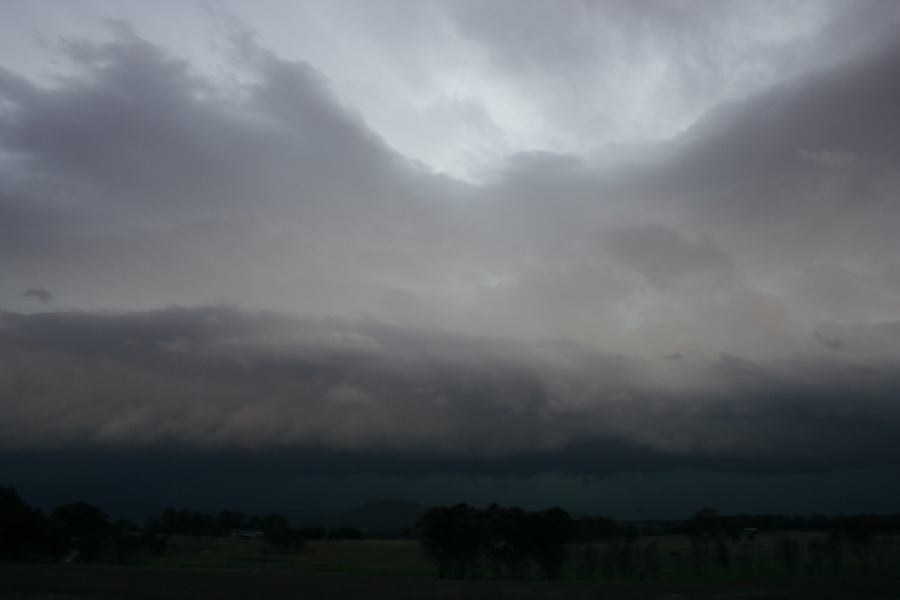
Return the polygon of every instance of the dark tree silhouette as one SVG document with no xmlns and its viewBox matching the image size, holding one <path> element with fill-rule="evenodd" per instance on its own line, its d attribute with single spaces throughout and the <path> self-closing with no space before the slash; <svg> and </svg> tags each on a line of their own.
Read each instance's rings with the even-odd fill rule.
<svg viewBox="0 0 900 600">
<path fill-rule="evenodd" d="M 328 532 L 328 537 L 332 539 L 341 540 L 360 540 L 364 539 L 363 532 L 359 529 L 351 527 L 339 527 Z"/>
<path fill-rule="evenodd" d="M 567 555 L 567 544 L 571 538 L 571 517 L 564 510 L 557 508 L 527 514 L 520 508 L 503 508 L 493 504 L 484 512 L 464 503 L 448 508 L 433 508 L 426 513 L 420 523 L 420 539 L 427 557 L 436 563 L 440 577 L 478 577 L 483 575 L 485 570 L 493 577 L 525 578 L 528 562 L 535 563 L 545 578 L 558 578 Z"/>
<path fill-rule="evenodd" d="M 526 525 L 526 514 L 521 508 L 515 507 L 505 508 L 492 503 L 488 508 L 484 516 L 486 526 L 488 530 L 485 549 L 486 557 L 491 569 L 491 575 L 495 578 L 520 578 L 524 577 L 531 547 L 530 533 Z"/>
<path fill-rule="evenodd" d="M 706 507 L 697 511 L 693 517 L 684 525 L 687 533 L 692 536 L 696 536 L 717 537 L 723 533 L 723 520 L 719 513 L 716 509 Z"/>
<path fill-rule="evenodd" d="M 53 510 L 47 522 L 48 539 L 52 552 L 59 556 L 69 555 L 80 560 L 97 560 L 110 547 L 113 540 L 113 528 L 104 512 L 96 506 L 82 502 L 59 506 Z"/>
<path fill-rule="evenodd" d="M 620 532 L 618 525 L 611 518 L 596 516 L 597 517 L 585 516 L 572 520 L 571 526 L 572 536 L 575 541 L 582 542 L 608 541 L 620 536 L 622 532 Z"/>
<path fill-rule="evenodd" d="M 260 528 L 263 532 L 263 540 L 269 544 L 283 550 L 299 550 L 303 548 L 304 544 L 304 540 L 298 529 L 291 529 L 288 519 L 283 516 L 274 514 L 260 519 Z"/>
<path fill-rule="evenodd" d="M 20 499 L 15 488 L 0 487 L 0 560 L 25 560 L 39 551 L 43 535 L 43 517 L 40 511 L 31 508 Z"/>
<path fill-rule="evenodd" d="M 785 568 L 789 574 L 796 574 L 798 569 L 800 557 L 800 543 L 788 537 L 782 537 L 778 540 L 777 549 L 777 553 Z"/>
<path fill-rule="evenodd" d="M 567 512 L 559 508 L 552 508 L 547 510 L 529 514 L 528 527 L 533 537 L 531 551 L 534 558 L 547 579 L 558 579 L 566 558 L 567 544 L 571 537 L 571 517 Z"/>
<path fill-rule="evenodd" d="M 299 533 L 302 538 L 306 540 L 321 540 L 327 537 L 327 532 L 324 527 L 316 526 L 307 526 L 299 528 Z"/>
<path fill-rule="evenodd" d="M 223 510 L 217 516 L 215 520 L 215 528 L 221 535 L 225 535 L 237 530 L 252 529 L 248 525 L 248 517 L 244 512 L 232 510 Z"/>
<path fill-rule="evenodd" d="M 427 557 L 436 563 L 441 578 L 453 577 L 458 578 L 472 577 L 477 575 L 477 567 L 486 545 L 486 533 L 481 512 L 475 508 L 463 503 L 448 508 L 440 507 L 431 509 L 422 517 L 420 539 Z"/>
<path fill-rule="evenodd" d="M 218 530 L 216 517 L 211 514 L 185 509 L 169 509 L 164 510 L 159 520 L 163 532 L 170 534 L 179 534 L 192 535 L 197 538 L 219 535 L 227 535 L 228 532 Z"/>
</svg>

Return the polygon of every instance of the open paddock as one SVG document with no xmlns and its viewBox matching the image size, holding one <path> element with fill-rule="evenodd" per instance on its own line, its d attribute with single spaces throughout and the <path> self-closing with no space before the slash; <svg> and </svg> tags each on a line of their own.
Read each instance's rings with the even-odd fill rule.
<svg viewBox="0 0 900 600">
<path fill-rule="evenodd" d="M 435 578 L 316 575 L 298 573 L 208 569 L 109 567 L 77 565 L 6 565 L 0 566 L 0 600 L 243 600 L 247 599 L 384 600 L 408 600 L 424 598 L 444 600 L 601 600 L 605 599 L 644 600 L 732 599 L 737 600 L 890 600 L 898 598 L 900 577 L 805 577 L 747 581 L 663 582 L 607 581 L 600 582 L 576 581 L 549 582 L 545 581 L 440 580 Z"/>
</svg>

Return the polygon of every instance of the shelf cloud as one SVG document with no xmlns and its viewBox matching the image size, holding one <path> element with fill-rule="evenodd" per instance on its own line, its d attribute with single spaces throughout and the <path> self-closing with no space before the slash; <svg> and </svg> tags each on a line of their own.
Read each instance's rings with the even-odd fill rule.
<svg viewBox="0 0 900 600">
<path fill-rule="evenodd" d="M 899 466 L 900 374 L 900 156 L 898 16 L 892 2 L 787 2 L 779 19 L 760 3 L 721 2 L 702 15 L 668 2 L 572 3 L 386 2 L 376 16 L 366 3 L 273 5 L 305 35 L 295 36 L 248 5 L 169 9 L 191 35 L 176 35 L 135 5 L 96 14 L 73 12 L 71 29 L 23 6 L 7 7 L 42 31 L 40 44 L 10 34 L 21 60 L 4 51 L 0 69 L 0 441 L 5 453 L 71 448 L 134 449 L 188 448 L 201 452 L 286 452 L 332 472 L 568 473 L 586 475 L 688 468 L 767 473 Z"/>
</svg>

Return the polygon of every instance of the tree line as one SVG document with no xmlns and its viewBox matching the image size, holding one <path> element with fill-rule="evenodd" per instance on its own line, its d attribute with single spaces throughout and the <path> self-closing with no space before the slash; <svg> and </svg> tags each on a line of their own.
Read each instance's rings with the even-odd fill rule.
<svg viewBox="0 0 900 600">
<path fill-rule="evenodd" d="M 13 561 L 35 560 L 98 561 L 122 562 L 130 557 L 161 553 L 165 547 L 165 539 L 148 530 L 141 530 L 127 521 L 112 522 L 102 510 L 88 503 L 78 502 L 57 506 L 47 515 L 23 502 L 14 487 L 0 487 L 0 560 Z"/>
<path fill-rule="evenodd" d="M 618 527 L 611 519 L 600 517 L 584 517 L 574 520 L 569 513 L 558 507 L 529 513 L 518 507 L 503 507 L 493 504 L 483 510 L 464 503 L 453 506 L 432 508 L 424 515 L 419 524 L 419 538 L 426 556 L 436 565 L 440 578 L 475 578 L 487 576 L 495 578 L 524 578 L 535 564 L 542 576 L 548 579 L 558 579 L 567 557 L 570 541 L 591 538 L 606 539 L 617 535 Z"/>
<path fill-rule="evenodd" d="M 879 533 L 900 533 L 900 514 L 868 514 L 829 516 L 825 515 L 795 516 L 772 514 L 751 515 L 747 514 L 729 515 L 720 515 L 715 509 L 705 508 L 698 511 L 691 519 L 674 524 L 668 528 L 668 532 L 690 535 L 705 534 L 715 534 L 735 539 L 748 529 L 756 529 L 760 531 L 812 531 L 825 532 L 851 540 L 864 538 Z"/>
<path fill-rule="evenodd" d="M 25 561 L 29 560 L 127 562 L 164 553 L 170 535 L 187 535 L 199 538 L 231 536 L 257 538 L 281 551 L 300 550 L 306 540 L 323 539 L 359 539 L 363 536 L 359 530 L 349 528 L 327 529 L 316 527 L 295 528 L 285 516 L 275 514 L 260 516 L 227 509 L 216 514 L 186 509 L 166 509 L 159 515 L 149 519 L 143 527 L 127 520 L 113 520 L 99 507 L 81 501 L 57 506 L 47 513 L 26 504 L 13 487 L 0 487 L 0 561 Z"/>
<path fill-rule="evenodd" d="M 795 517 L 776 515 L 750 515 L 722 516 L 715 509 L 703 508 L 687 521 L 655 523 L 649 529 L 635 523 L 618 523 L 607 517 L 574 517 L 560 508 L 529 512 L 517 507 L 502 507 L 494 504 L 483 510 L 466 504 L 429 509 L 418 525 L 419 538 L 426 557 L 433 562 L 441 578 L 560 579 L 565 568 L 571 576 L 591 579 L 595 577 L 657 579 L 664 577 L 779 574 L 863 572 L 888 572 L 894 534 L 900 533 L 900 515 L 871 515 Z M 657 544 L 658 535 L 678 535 L 688 539 L 686 547 Z M 798 531 L 817 531 L 820 535 L 799 540 L 790 535 Z M 767 536 L 764 543 L 757 538 Z"/>
<path fill-rule="evenodd" d="M 573 516 L 561 508 L 533 511 L 493 504 L 485 509 L 459 504 L 429 509 L 414 529 L 424 553 L 441 577 L 515 579 L 581 577 L 660 579 L 686 573 L 692 576 L 867 572 L 886 572 L 892 568 L 896 535 L 900 533 L 900 514 L 796 517 L 779 515 L 723 515 L 706 507 L 685 521 L 622 523 L 603 516 Z M 361 531 L 351 528 L 293 527 L 285 516 L 274 514 L 260 516 L 233 510 L 210 513 L 186 509 L 167 509 L 140 526 L 125 520 L 113 520 L 97 506 L 82 502 L 60 505 L 46 513 L 23 502 L 14 488 L 0 486 L 0 561 L 68 561 L 133 562 L 165 552 L 169 536 L 217 537 L 226 536 L 249 537 L 279 551 L 301 551 L 308 540 L 363 538 Z M 682 541 L 675 545 L 661 535 L 674 535 Z M 803 531 L 819 533 L 805 536 L 796 533 Z"/>
</svg>

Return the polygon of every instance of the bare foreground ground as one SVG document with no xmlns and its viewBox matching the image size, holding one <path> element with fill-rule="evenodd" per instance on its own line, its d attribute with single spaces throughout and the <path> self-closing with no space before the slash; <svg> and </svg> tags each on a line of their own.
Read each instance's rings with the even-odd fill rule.
<svg viewBox="0 0 900 600">
<path fill-rule="evenodd" d="M 9 600 L 230 599 L 326 599 L 402 600 L 418 598 L 488 600 L 524 599 L 546 600 L 659 599 L 671 600 L 696 598 L 749 600 L 756 599 L 900 599 L 900 576 L 797 577 L 767 580 L 689 583 L 499 581 L 452 581 L 411 577 L 351 575 L 317 575 L 297 573 L 191 569 L 0 564 L 0 600 Z"/>
</svg>

